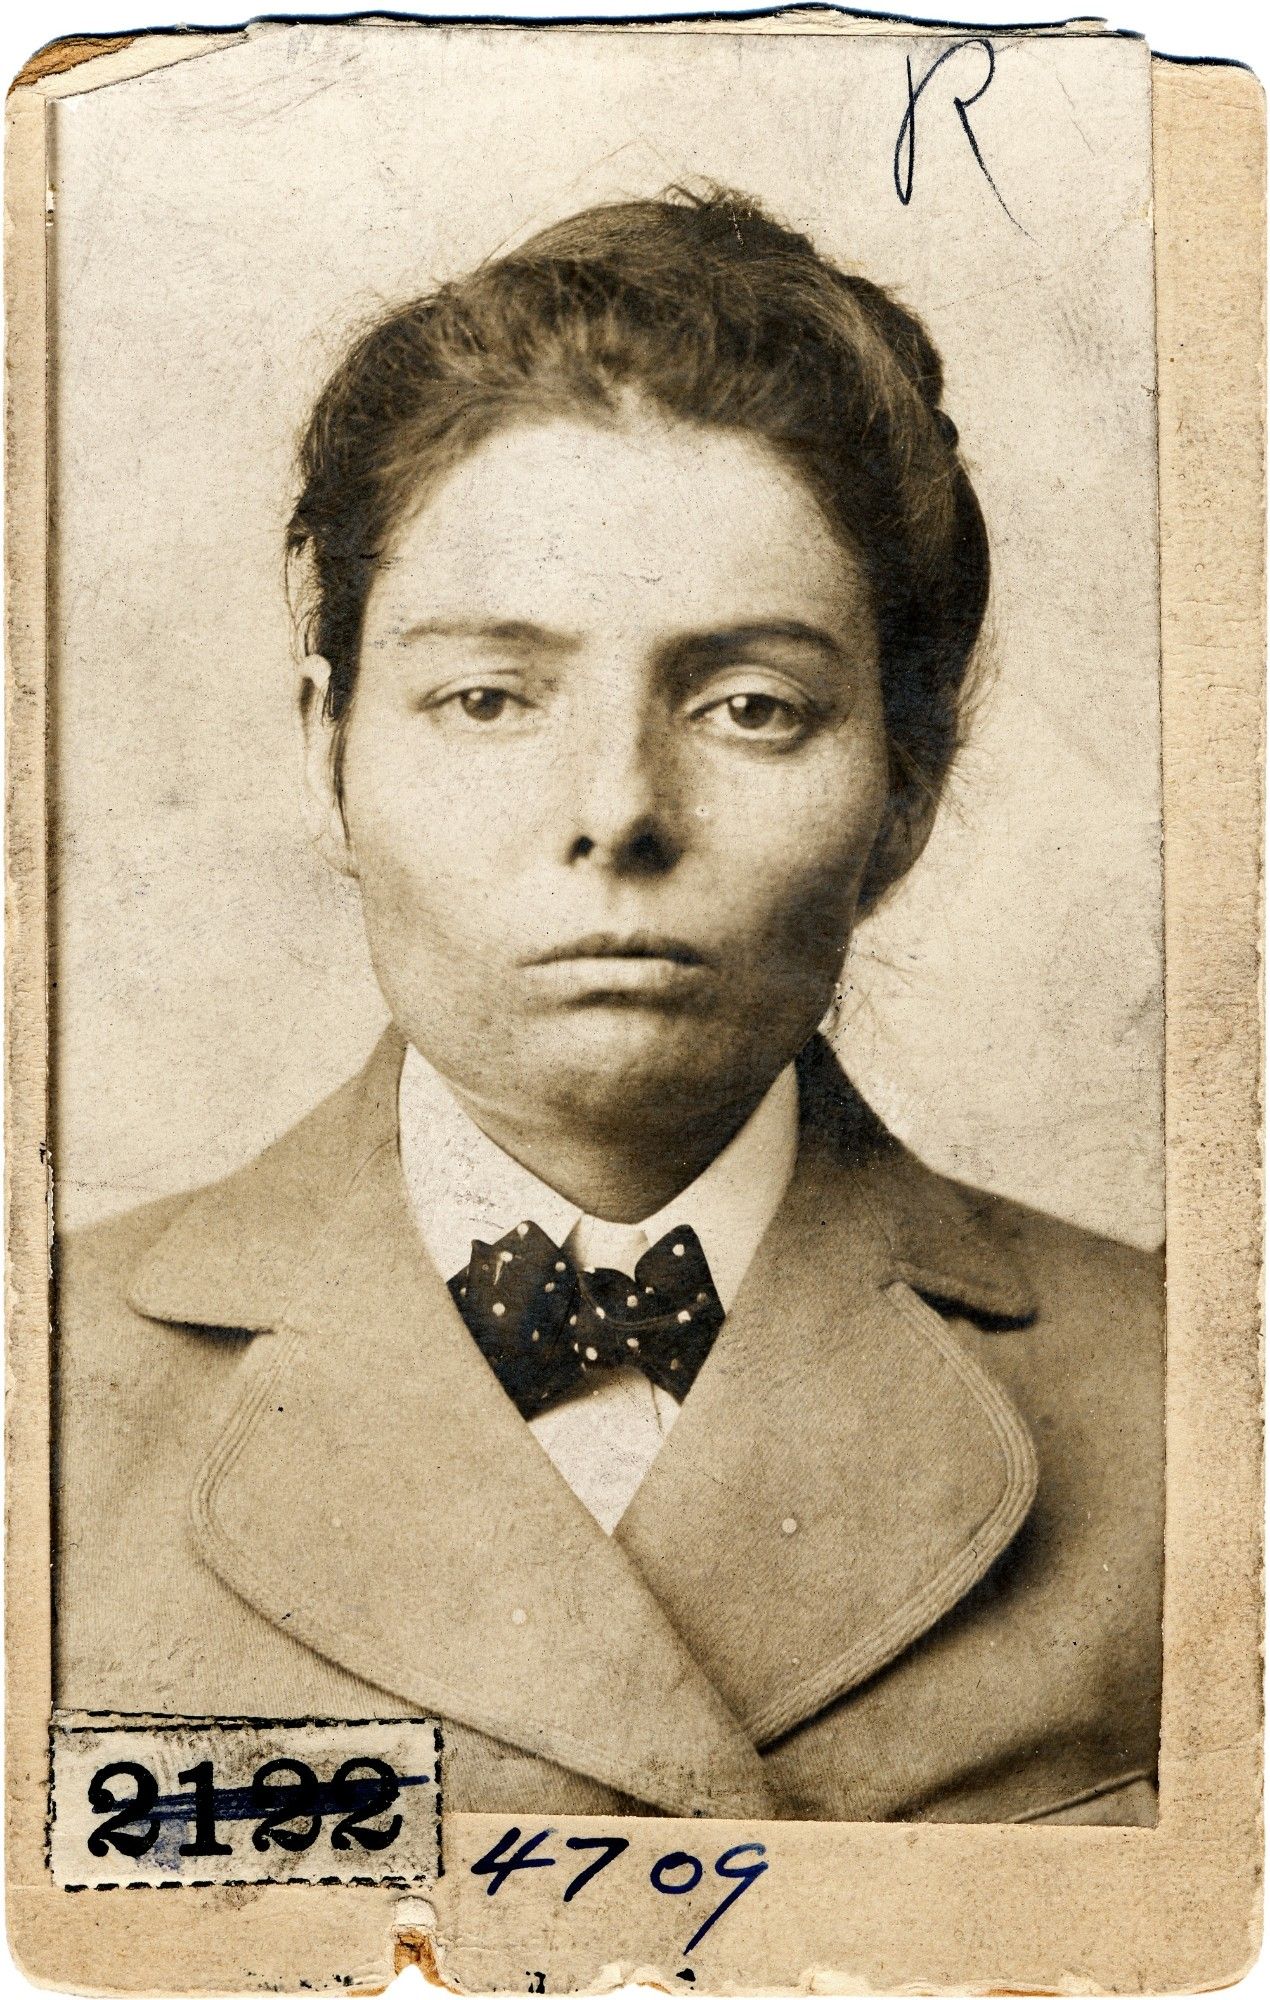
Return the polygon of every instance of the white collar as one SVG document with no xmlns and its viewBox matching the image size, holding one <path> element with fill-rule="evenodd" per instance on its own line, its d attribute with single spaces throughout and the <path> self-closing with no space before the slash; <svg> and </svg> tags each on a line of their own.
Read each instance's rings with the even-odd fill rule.
<svg viewBox="0 0 1270 2000">
<path fill-rule="evenodd" d="M 532 1220 L 558 1245 L 577 1233 L 572 1248 L 584 1264 L 604 1260 L 588 1254 L 587 1239 L 606 1230 L 497 1146 L 470 1118 L 437 1071 L 410 1044 L 405 1054 L 399 1090 L 399 1141 L 402 1166 L 415 1220 L 433 1261 L 447 1281 L 468 1264 L 474 1239 L 492 1244 L 520 1221 Z M 690 1186 L 640 1225 L 650 1244 L 678 1225 L 691 1225 L 702 1243 L 721 1304 L 729 1310 L 760 1241 L 782 1199 L 793 1171 L 798 1135 L 798 1091 L 793 1065 L 786 1066 L 739 1132 Z"/>
</svg>

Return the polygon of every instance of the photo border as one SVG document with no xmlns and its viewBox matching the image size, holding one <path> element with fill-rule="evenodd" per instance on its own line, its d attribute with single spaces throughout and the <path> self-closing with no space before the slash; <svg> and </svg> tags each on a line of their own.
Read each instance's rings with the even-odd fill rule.
<svg viewBox="0 0 1270 2000">
<path fill-rule="evenodd" d="M 1160 471 L 1168 1224 L 1167 1531 L 1160 1818 L 1157 1828 L 766 1822 L 553 1820 L 560 1837 L 615 1826 L 631 1841 L 630 1863 L 648 1864 L 670 1846 L 709 1852 L 761 1836 L 769 1852 L 763 1891 L 744 1897 L 694 1958 L 695 1992 L 1010 1989 L 1193 1991 L 1235 1981 L 1253 1962 L 1261 1935 L 1262 1321 L 1261 1300 L 1261 944 L 1264 670 L 1264 97 L 1250 72 L 1230 64 L 1152 62 Z M 9 1943 L 35 1981 L 105 1992 L 381 1988 L 399 1963 L 415 1960 L 447 1986 L 524 1991 L 541 1974 L 546 1991 L 646 1977 L 678 1991 L 683 1923 L 675 1899 L 630 1893 L 631 1872 L 564 1909 L 524 1874 L 497 1900 L 469 1872 L 508 1821 L 446 1814 L 446 1872 L 425 1904 L 389 1888 L 69 1897 L 52 1885 L 44 1861 L 53 1614 L 50 1593 L 49 1251 L 53 1162 L 48 1147 L 47 636 L 56 626 L 48 375 L 57 317 L 46 264 L 47 105 L 91 79 L 51 68 L 15 86 L 8 102 L 7 1831 Z M 95 60 L 92 84 L 235 41 L 235 35 L 141 38 Z M 833 19 L 833 32 L 938 32 L 930 25 Z M 707 24 L 715 32 L 765 32 L 765 22 Z"/>
</svg>

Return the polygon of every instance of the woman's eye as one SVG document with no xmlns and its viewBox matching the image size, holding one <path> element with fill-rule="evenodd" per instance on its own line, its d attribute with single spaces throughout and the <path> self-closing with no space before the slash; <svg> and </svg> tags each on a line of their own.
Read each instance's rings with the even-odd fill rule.
<svg viewBox="0 0 1270 2000">
<path fill-rule="evenodd" d="M 501 718 L 505 712 L 510 698 L 505 690 L 488 687 L 465 689 L 457 697 L 461 709 L 469 719 L 479 722 L 494 722 Z"/>
<path fill-rule="evenodd" d="M 746 694 L 731 696 L 726 705 L 729 717 L 739 728 L 749 731 L 757 731 L 780 719 L 783 713 L 788 716 L 793 714 L 787 704 L 782 704 L 774 697 L 762 694 Z"/>
<path fill-rule="evenodd" d="M 455 690 L 428 704 L 444 713 L 457 714 L 476 724 L 489 726 L 507 720 L 513 711 L 526 711 L 531 705 L 507 688 L 477 685 Z"/>
<path fill-rule="evenodd" d="M 799 735 L 806 719 L 794 703 L 766 692 L 746 691 L 733 694 L 703 710 L 701 718 L 722 733 L 730 735 L 746 735 L 771 741 L 788 739 Z"/>
<path fill-rule="evenodd" d="M 519 730 L 537 719 L 540 702 L 522 689 L 495 684 L 476 684 L 440 689 L 420 703 L 420 708 L 447 726 L 465 730 L 468 723 L 480 728 L 505 734 L 509 730 Z"/>
</svg>

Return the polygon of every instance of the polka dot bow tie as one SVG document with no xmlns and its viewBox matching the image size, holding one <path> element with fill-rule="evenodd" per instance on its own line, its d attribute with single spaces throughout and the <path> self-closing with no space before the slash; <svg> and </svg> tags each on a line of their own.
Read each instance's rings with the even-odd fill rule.
<svg viewBox="0 0 1270 2000">
<path fill-rule="evenodd" d="M 639 1259 L 633 1278 L 615 1269 L 581 1270 L 536 1224 L 523 1222 L 492 1246 L 474 1241 L 470 1264 L 448 1285 L 456 1306 L 489 1364 L 524 1416 L 529 1418 L 593 1385 L 598 1371 L 632 1364 L 680 1401 L 692 1386 L 725 1317 L 699 1239 L 690 1227 L 672 1229 Z"/>
</svg>

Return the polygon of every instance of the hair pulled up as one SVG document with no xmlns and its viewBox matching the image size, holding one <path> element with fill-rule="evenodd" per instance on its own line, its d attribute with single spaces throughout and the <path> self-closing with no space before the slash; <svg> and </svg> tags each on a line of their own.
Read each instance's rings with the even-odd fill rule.
<svg viewBox="0 0 1270 2000">
<path fill-rule="evenodd" d="M 544 230 L 516 250 L 381 316 L 356 339 L 320 395 L 300 445 L 300 493 L 287 531 L 288 562 L 302 564 L 304 644 L 330 663 L 326 712 L 342 725 L 355 691 L 364 608 L 380 557 L 444 472 L 502 426 L 561 414 L 614 422 L 632 392 L 679 419 L 756 435 L 804 478 L 834 528 L 865 564 L 879 629 L 883 693 L 894 788 L 928 794 L 939 791 L 958 743 L 964 682 L 986 609 L 990 557 L 981 510 L 959 455 L 956 428 L 942 409 L 943 364 L 922 324 L 874 283 L 839 269 L 747 197 L 722 189 L 703 197 L 675 188 L 660 198 L 595 206 Z"/>
</svg>

